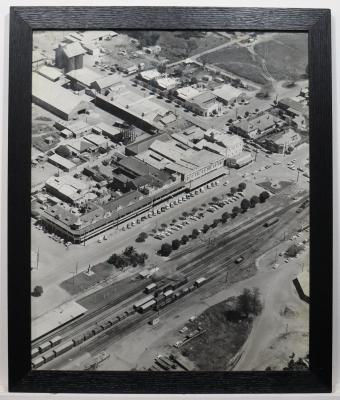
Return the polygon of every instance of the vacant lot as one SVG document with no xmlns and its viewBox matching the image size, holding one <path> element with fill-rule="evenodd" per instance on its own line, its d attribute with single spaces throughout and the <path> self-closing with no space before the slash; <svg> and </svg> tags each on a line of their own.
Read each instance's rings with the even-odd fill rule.
<svg viewBox="0 0 340 400">
<path fill-rule="evenodd" d="M 290 80 L 305 79 L 308 62 L 308 54 L 307 35 L 303 33 L 298 34 L 288 33 L 279 33 L 274 36 L 274 39 L 272 34 L 268 39 L 262 36 L 259 43 L 253 46 L 245 47 L 236 45 L 224 48 L 217 51 L 202 56 L 199 60 L 206 63 L 215 65 L 226 70 L 257 83 L 264 84 L 271 78 L 277 80 Z"/>
<path fill-rule="evenodd" d="M 252 328 L 252 318 L 241 318 L 238 313 L 234 311 L 236 299 L 232 298 L 211 307 L 199 316 L 195 321 L 196 324 L 206 331 L 205 333 L 183 346 L 182 351 L 183 356 L 187 357 L 196 364 L 198 370 L 203 370 L 215 371 L 222 370 L 227 370 L 229 363 L 245 342 Z"/>
<path fill-rule="evenodd" d="M 264 58 L 268 70 L 274 79 L 279 80 L 296 80 L 302 78 L 306 78 L 305 74 L 308 64 L 308 38 L 307 34 L 301 33 L 278 33 L 273 40 L 264 41 L 254 46 L 254 50 L 259 56 Z"/>
<path fill-rule="evenodd" d="M 260 60 L 255 56 L 245 47 L 234 45 L 235 46 L 226 47 L 214 52 L 206 54 L 199 58 L 201 62 L 215 65 L 221 68 L 251 80 L 257 83 L 263 84 L 267 81 L 263 73 Z"/>
<path fill-rule="evenodd" d="M 171 62 L 175 62 L 187 58 L 191 56 L 220 45 L 229 41 L 229 39 L 221 36 L 213 32 L 193 31 L 132 31 L 127 33 L 132 37 L 138 38 L 142 46 L 147 46 L 158 45 L 162 48 L 160 56 L 166 58 Z"/>
</svg>

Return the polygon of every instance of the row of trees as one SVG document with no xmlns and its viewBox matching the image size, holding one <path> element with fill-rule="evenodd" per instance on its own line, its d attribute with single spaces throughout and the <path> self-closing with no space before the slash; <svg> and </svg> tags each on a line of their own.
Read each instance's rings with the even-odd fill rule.
<svg viewBox="0 0 340 400">
<path fill-rule="evenodd" d="M 108 263 L 113 265 L 117 268 L 119 269 L 123 269 L 131 265 L 135 267 L 139 265 L 145 265 L 145 262 L 148 257 L 149 256 L 145 253 L 138 253 L 134 247 L 133 246 L 129 246 L 120 254 L 115 253 L 111 255 L 107 261 Z"/>
<path fill-rule="evenodd" d="M 246 212 L 250 207 L 253 208 L 259 203 L 264 203 L 269 197 L 269 193 L 265 191 L 258 196 L 255 195 L 250 198 L 250 200 L 246 199 L 243 199 L 239 207 L 237 206 L 233 207 L 231 215 L 229 212 L 224 212 L 221 217 L 221 219 L 215 219 L 211 225 L 205 224 L 201 230 L 203 233 L 207 233 L 211 228 L 217 227 L 220 222 L 224 224 L 231 218 L 235 218 L 238 214 L 242 212 Z M 159 254 L 166 257 L 170 255 L 173 250 L 177 250 L 181 245 L 186 245 L 190 238 L 195 240 L 199 235 L 199 231 L 194 228 L 190 236 L 191 237 L 184 235 L 180 240 L 174 239 L 171 244 L 167 243 L 162 244 Z M 218 202 L 219 198 L 212 198 L 213 202 Z"/>
</svg>

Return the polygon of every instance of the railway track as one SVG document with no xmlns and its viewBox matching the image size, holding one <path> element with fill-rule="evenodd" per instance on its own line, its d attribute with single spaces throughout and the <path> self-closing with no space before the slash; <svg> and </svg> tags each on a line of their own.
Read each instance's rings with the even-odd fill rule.
<svg viewBox="0 0 340 400">
<path fill-rule="evenodd" d="M 132 333 L 142 326 L 154 315 L 159 315 L 153 309 L 143 314 L 136 314 L 118 325 L 113 326 L 102 333 L 92 341 L 85 344 L 86 350 L 90 352 L 95 351 L 100 351 L 108 347 L 108 342 L 120 339 L 127 332 Z M 197 276 L 202 276 L 202 271 L 207 279 L 207 281 L 204 287 L 210 288 L 217 286 L 221 286 L 221 277 L 227 274 L 233 267 L 237 268 L 233 258 L 231 260 L 230 253 L 227 255 L 225 254 L 221 257 L 215 260 L 213 268 L 209 268 L 209 272 L 207 274 L 206 267 L 207 265 L 203 261 L 201 268 L 195 270 L 190 276 L 190 280 L 193 281 Z M 247 256 L 247 254 L 251 255 L 253 246 L 263 241 L 268 237 L 272 236 L 274 230 L 279 231 L 278 224 L 267 228 L 262 227 L 255 238 L 251 242 L 244 237 L 244 242 L 239 243 L 236 250 L 233 246 L 234 251 L 231 253 L 234 255 L 242 255 Z M 163 317 L 172 312 L 174 308 L 178 306 L 178 302 L 188 297 L 186 296 L 167 305 L 166 308 L 161 309 L 162 317 Z M 295 218 L 295 215 L 291 215 L 290 219 Z M 271 247 L 275 247 L 274 243 Z M 224 261 L 227 257 L 228 261 Z M 218 282 L 215 281 L 219 278 Z"/>
<path fill-rule="evenodd" d="M 261 233 L 270 233 L 272 229 L 262 227 L 259 232 L 259 224 L 239 233 L 227 241 L 228 246 L 230 250 L 226 252 L 226 248 L 221 245 L 221 241 L 218 241 L 216 245 L 207 252 L 204 258 L 200 257 L 200 261 L 195 263 L 189 267 L 185 267 L 188 263 L 183 264 L 182 272 L 186 274 L 189 280 L 193 281 L 203 274 L 210 281 L 221 275 L 221 272 L 226 272 L 231 266 L 235 266 L 234 259 L 235 256 L 246 255 L 256 244 L 264 239 Z M 50 335 L 44 337 L 39 341 L 33 342 L 34 347 L 63 332 L 63 340 L 69 339 L 91 327 L 95 326 L 99 316 L 101 320 L 112 314 L 112 308 L 117 305 L 122 304 L 116 312 L 124 310 L 126 306 L 123 302 L 131 302 L 131 297 L 137 294 L 141 294 L 141 286 L 130 291 L 106 304 L 106 305 L 78 319 Z M 125 331 L 125 325 L 129 327 L 137 322 L 137 329 L 141 323 L 152 316 L 152 311 L 142 315 L 134 315 L 129 317 L 128 321 L 124 320 L 108 329 L 95 339 L 96 344 L 100 341 L 102 336 L 106 337 L 106 333 L 110 333 L 110 337 L 112 337 L 112 330 L 116 331 L 117 336 L 121 331 Z M 234 241 L 243 235 L 247 236 L 252 233 L 256 228 L 256 237 L 250 241 L 246 238 L 246 243 L 241 242 L 237 245 L 233 245 Z M 300 201 L 290 205 L 278 211 L 274 215 L 278 216 L 283 214 L 305 200 L 301 199 Z M 264 218 L 258 223 L 261 224 L 273 217 L 272 213 Z M 248 224 L 259 217 L 257 216 L 246 222 Z M 211 256 L 212 252 L 214 261 L 212 265 L 211 261 Z M 233 228 L 233 232 L 241 227 Z M 207 265 L 209 265 L 209 271 L 207 271 Z M 91 346 L 90 342 L 85 346 Z M 217 245 L 221 248 L 216 250 Z M 107 310 L 107 315 L 104 315 Z"/>
</svg>

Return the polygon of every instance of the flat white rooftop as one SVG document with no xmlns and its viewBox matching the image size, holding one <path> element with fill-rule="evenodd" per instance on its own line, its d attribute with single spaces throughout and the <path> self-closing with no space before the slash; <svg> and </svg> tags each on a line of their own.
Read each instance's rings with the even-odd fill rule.
<svg viewBox="0 0 340 400">
<path fill-rule="evenodd" d="M 52 310 L 47 312 L 41 316 L 36 319 L 32 321 L 31 330 L 31 340 L 34 340 L 48 333 L 83 314 L 88 310 L 74 301 L 70 301 Z"/>
</svg>

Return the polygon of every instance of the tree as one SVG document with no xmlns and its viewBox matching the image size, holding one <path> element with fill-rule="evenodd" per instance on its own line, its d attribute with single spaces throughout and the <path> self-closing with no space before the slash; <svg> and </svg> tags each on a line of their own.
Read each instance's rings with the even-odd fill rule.
<svg viewBox="0 0 340 400">
<path fill-rule="evenodd" d="M 197 238 L 199 235 L 199 233 L 197 229 L 193 229 L 192 234 L 191 235 L 193 239 Z"/>
<path fill-rule="evenodd" d="M 182 213 L 183 217 L 188 217 L 189 215 L 189 213 L 185 211 Z"/>
<path fill-rule="evenodd" d="M 213 203 L 214 202 L 215 203 L 219 201 L 219 198 L 215 196 L 212 198 Z"/>
<path fill-rule="evenodd" d="M 62 157 L 66 158 L 70 158 L 71 156 L 71 152 L 69 148 L 65 145 L 60 145 L 57 149 L 56 147 L 55 153 Z"/>
<path fill-rule="evenodd" d="M 170 255 L 172 251 L 172 247 L 169 243 L 165 243 L 161 245 L 160 253 L 161 255 L 166 257 Z"/>
<path fill-rule="evenodd" d="M 205 224 L 202 229 L 203 233 L 205 233 L 209 231 L 210 227 L 209 225 Z"/>
<path fill-rule="evenodd" d="M 246 111 L 244 115 L 246 119 L 249 115 L 249 111 Z"/>
<path fill-rule="evenodd" d="M 270 197 L 269 193 L 266 191 L 264 191 L 260 193 L 259 198 L 260 202 L 263 203 Z"/>
<path fill-rule="evenodd" d="M 244 191 L 246 187 L 246 183 L 242 182 L 241 182 L 238 187 L 239 191 Z"/>
<path fill-rule="evenodd" d="M 212 224 L 211 227 L 213 228 L 217 227 L 219 222 L 220 222 L 220 219 L 215 219 Z"/>
<path fill-rule="evenodd" d="M 252 290 L 245 288 L 242 293 L 237 299 L 237 308 L 240 314 L 248 318 L 250 314 L 257 316 L 262 312 L 263 306 L 261 299 L 260 292 L 258 288 L 253 288 Z"/>
<path fill-rule="evenodd" d="M 233 217 L 237 216 L 240 212 L 241 211 L 239 207 L 238 206 L 234 206 L 232 210 L 232 213 Z"/>
<path fill-rule="evenodd" d="M 192 210 L 193 213 L 195 213 L 199 210 L 198 209 L 197 207 L 193 207 Z"/>
<path fill-rule="evenodd" d="M 251 197 L 250 202 L 251 207 L 255 207 L 257 203 L 258 205 L 259 201 L 259 197 L 255 195 Z"/>
<path fill-rule="evenodd" d="M 248 199 L 243 199 L 241 203 L 241 208 L 244 212 L 247 211 L 250 206 L 250 203 Z"/>
<path fill-rule="evenodd" d="M 242 293 L 242 294 L 238 296 L 237 301 L 237 306 L 239 313 L 247 318 L 251 312 L 252 308 L 252 294 L 250 290 L 251 289 L 245 288 Z"/>
<path fill-rule="evenodd" d="M 181 243 L 178 239 L 174 239 L 172 242 L 172 249 L 175 250 L 176 250 L 180 247 Z"/>
<path fill-rule="evenodd" d="M 300 246 L 296 244 L 292 244 L 286 251 L 286 255 L 289 257 L 296 257 L 298 253 L 302 250 L 303 250 L 303 246 Z"/>
<path fill-rule="evenodd" d="M 221 219 L 222 223 L 226 223 L 229 218 L 230 218 L 230 214 L 228 212 L 224 212 L 222 215 Z"/>
<path fill-rule="evenodd" d="M 233 195 L 237 192 L 237 188 L 235 187 L 231 187 L 230 189 L 230 193 Z"/>
<path fill-rule="evenodd" d="M 35 286 L 33 291 L 32 294 L 35 297 L 40 297 L 43 293 L 43 287 L 38 285 L 39 286 Z"/>
<path fill-rule="evenodd" d="M 137 236 L 136 242 L 145 242 L 146 238 L 147 240 L 148 234 L 145 232 L 141 232 L 138 237 Z"/>
<path fill-rule="evenodd" d="M 183 235 L 181 239 L 181 244 L 184 245 L 189 241 L 189 239 L 187 235 Z"/>
</svg>

